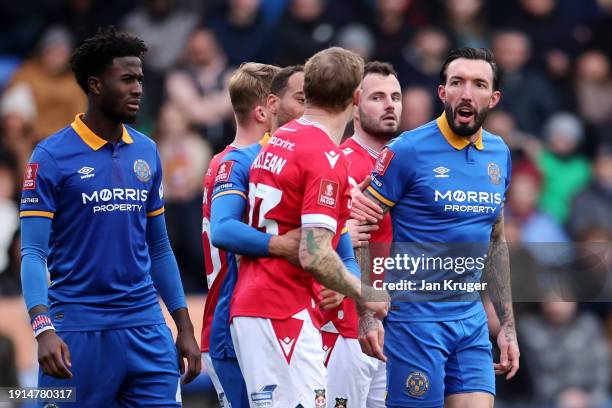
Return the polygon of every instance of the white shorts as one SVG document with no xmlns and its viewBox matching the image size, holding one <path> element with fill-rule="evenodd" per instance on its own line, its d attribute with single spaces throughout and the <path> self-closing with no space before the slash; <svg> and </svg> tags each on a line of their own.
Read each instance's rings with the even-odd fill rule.
<svg viewBox="0 0 612 408">
<path fill-rule="evenodd" d="M 335 333 L 324 333 L 326 354 L 328 359 L 327 364 L 328 375 L 327 382 L 328 408 L 344 408 L 348 406 L 352 408 L 385 408 L 386 372 L 385 363 L 363 353 L 357 339 L 351 338 L 345 338 Z"/>
<path fill-rule="evenodd" d="M 238 361 L 243 374 L 250 399 L 250 407 L 255 408 L 267 407 L 280 408 L 295 407 L 300 404 L 306 407 L 326 407 L 326 369 L 323 363 L 324 356 L 320 331 L 313 325 L 308 312 L 305 310 L 283 321 L 251 317 L 234 317 L 230 329 Z"/>
<path fill-rule="evenodd" d="M 232 407 L 226 397 L 217 375 L 214 369 L 211 358 L 208 352 L 203 352 L 203 357 L 204 365 L 209 376 L 212 382 L 214 387 L 221 407 Z"/>
</svg>

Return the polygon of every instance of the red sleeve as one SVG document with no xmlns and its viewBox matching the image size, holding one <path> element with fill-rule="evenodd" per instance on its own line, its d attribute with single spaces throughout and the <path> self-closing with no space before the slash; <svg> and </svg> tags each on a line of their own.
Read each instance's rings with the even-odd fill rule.
<svg viewBox="0 0 612 408">
<path fill-rule="evenodd" d="M 319 227 L 326 228 L 336 233 L 339 223 L 343 193 L 347 187 L 348 181 L 347 160 L 338 148 L 327 152 L 317 151 L 304 157 L 302 161 L 307 167 L 302 171 L 302 177 L 304 189 L 301 213 L 301 227 Z"/>
</svg>

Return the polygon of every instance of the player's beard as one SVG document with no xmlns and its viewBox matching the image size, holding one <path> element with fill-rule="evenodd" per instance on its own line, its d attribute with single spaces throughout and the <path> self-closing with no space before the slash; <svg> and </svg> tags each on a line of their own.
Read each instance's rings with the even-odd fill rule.
<svg viewBox="0 0 612 408">
<path fill-rule="evenodd" d="M 374 137 L 379 140 L 387 142 L 397 135 L 399 124 L 397 120 L 395 126 L 386 126 L 382 125 L 382 120 L 376 118 L 372 118 L 364 114 L 359 107 L 359 121 L 362 129 L 368 134 Z"/>
<path fill-rule="evenodd" d="M 485 107 L 479 111 L 476 111 L 474 118 L 474 124 L 470 126 L 462 124 L 458 125 L 455 122 L 455 113 L 459 106 L 455 110 L 447 103 L 444 104 L 444 109 L 448 123 L 453 132 L 460 136 L 464 137 L 468 137 L 473 135 L 480 129 L 484 122 L 488 114 L 489 108 Z"/>
</svg>

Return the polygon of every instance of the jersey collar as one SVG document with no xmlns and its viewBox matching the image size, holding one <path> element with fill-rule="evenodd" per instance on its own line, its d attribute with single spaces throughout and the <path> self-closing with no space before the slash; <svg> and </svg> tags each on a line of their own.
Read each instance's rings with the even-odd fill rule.
<svg viewBox="0 0 612 408">
<path fill-rule="evenodd" d="M 454 133 L 450 127 L 445 113 L 444 111 L 436 120 L 438 127 L 448 143 L 456 149 L 461 150 L 471 143 L 465 138 Z M 484 145 L 482 139 L 482 126 L 478 133 L 478 137 L 474 145 L 479 150 L 484 150 Z"/>
<path fill-rule="evenodd" d="M 359 137 L 356 133 L 354 133 L 351 138 L 360 146 L 370 155 L 374 158 L 377 159 L 379 154 L 380 153 L 370 147 L 364 142 Z"/>
<path fill-rule="evenodd" d="M 262 147 L 267 145 L 268 142 L 271 137 L 270 133 L 268 132 L 266 132 L 262 138 L 263 139 L 260 139 L 258 143 L 262 146 Z"/>
<path fill-rule="evenodd" d="M 82 120 L 83 114 L 77 114 L 74 121 L 70 125 L 80 138 L 93 150 L 97 150 L 99 149 L 108 143 L 108 141 L 102 138 L 97 135 L 90 129 L 87 126 Z M 121 140 L 128 144 L 134 143 L 132 138 L 127 131 L 126 127 L 122 125 L 122 131 Z"/>
</svg>

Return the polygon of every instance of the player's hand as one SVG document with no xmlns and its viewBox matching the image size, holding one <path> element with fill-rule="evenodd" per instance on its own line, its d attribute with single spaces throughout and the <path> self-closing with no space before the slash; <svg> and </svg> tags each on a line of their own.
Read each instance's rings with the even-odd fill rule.
<svg viewBox="0 0 612 408">
<path fill-rule="evenodd" d="M 386 363 L 387 359 L 383 353 L 384 343 L 384 329 L 381 322 L 370 313 L 367 313 L 359 317 L 359 340 L 362 352 L 369 356 L 376 358 Z"/>
<path fill-rule="evenodd" d="M 73 376 L 69 368 L 71 368 L 71 355 L 67 344 L 58 336 L 54 330 L 48 330 L 38 335 L 37 339 L 38 345 L 38 361 L 43 372 L 46 374 L 59 379 L 69 379 Z"/>
<path fill-rule="evenodd" d="M 500 350 L 500 363 L 494 363 L 494 369 L 496 375 L 506 374 L 506 380 L 511 379 L 515 375 L 519 368 L 519 359 L 520 353 L 514 327 L 503 326 L 497 337 L 497 343 Z"/>
<path fill-rule="evenodd" d="M 184 376 L 181 384 L 187 384 L 194 380 L 201 372 L 201 353 L 197 343 L 193 334 L 193 328 L 190 330 L 179 331 L 177 335 L 176 345 L 179 361 L 180 374 Z M 187 372 L 185 369 L 185 359 L 187 362 Z"/>
<path fill-rule="evenodd" d="M 301 228 L 295 228 L 282 235 L 272 236 L 269 242 L 269 252 L 272 257 L 282 258 L 285 259 L 295 266 L 301 267 L 299 260 L 299 247 L 301 235 Z"/>
<path fill-rule="evenodd" d="M 351 191 L 352 205 L 350 218 L 360 221 L 366 221 L 372 224 L 377 224 L 383 217 L 383 210 L 375 203 L 364 195 L 363 191 L 370 183 L 371 177 L 367 176 L 361 183 L 354 187 Z"/>
<path fill-rule="evenodd" d="M 379 229 L 378 225 L 368 223 L 367 221 L 359 221 L 355 219 L 349 219 L 347 222 L 350 237 L 353 248 L 356 248 L 366 246 L 367 242 L 371 239 L 371 232 Z"/>
<path fill-rule="evenodd" d="M 327 288 L 323 288 L 320 292 L 321 300 L 319 303 L 320 310 L 325 311 L 333 310 L 341 304 L 345 297 L 345 296 L 337 292 Z"/>
<path fill-rule="evenodd" d="M 368 310 L 374 313 L 374 316 L 378 319 L 382 319 L 386 317 L 388 313 L 389 305 L 389 301 L 379 301 L 375 302 L 366 302 L 362 305 Z"/>
</svg>

